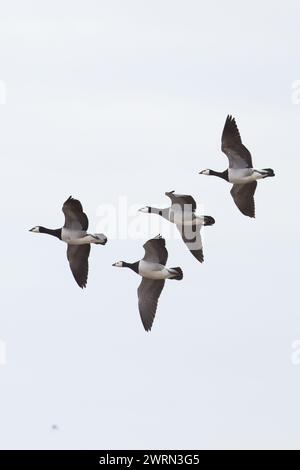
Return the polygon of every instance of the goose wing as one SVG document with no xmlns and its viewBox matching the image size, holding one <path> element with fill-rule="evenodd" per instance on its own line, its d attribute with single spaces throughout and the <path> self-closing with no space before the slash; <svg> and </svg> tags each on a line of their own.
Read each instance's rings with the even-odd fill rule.
<svg viewBox="0 0 300 470">
<path fill-rule="evenodd" d="M 254 182 L 246 184 L 234 184 L 230 192 L 236 205 L 243 214 L 250 217 L 255 218 L 255 205 L 254 196 L 257 185 L 257 181 Z"/>
<path fill-rule="evenodd" d="M 82 205 L 81 205 L 80 201 L 75 199 L 70 196 L 63 205 L 62 210 L 65 216 L 65 221 L 64 228 L 82 230 L 87 230 L 89 222 L 87 215 L 83 211 Z"/>
<path fill-rule="evenodd" d="M 166 264 L 168 258 L 168 254 L 167 250 L 165 246 L 165 239 L 158 235 L 158 236 L 154 238 L 147 241 L 143 246 L 145 253 L 143 260 L 164 265 Z"/>
<path fill-rule="evenodd" d="M 164 280 L 154 280 L 143 278 L 138 288 L 138 305 L 141 318 L 145 331 L 150 331 L 154 320 L 157 308 L 159 298 L 164 286 L 165 282 Z"/>
<path fill-rule="evenodd" d="M 191 195 L 177 194 L 176 195 L 175 191 L 170 191 L 172 192 L 166 192 L 165 195 L 169 197 L 171 199 L 172 205 L 172 209 L 180 208 L 181 210 L 195 212 L 197 207 L 196 202 L 192 196 Z"/>
<path fill-rule="evenodd" d="M 203 248 L 201 236 L 200 231 L 200 226 L 195 224 L 190 225 L 176 225 L 179 231 L 184 242 L 190 251 L 193 256 L 201 263 L 204 261 Z"/>
<path fill-rule="evenodd" d="M 77 284 L 82 288 L 86 287 L 88 275 L 88 260 L 90 252 L 90 244 L 83 245 L 68 245 L 67 252 L 67 256 L 72 273 Z"/>
<path fill-rule="evenodd" d="M 229 162 L 229 168 L 234 169 L 252 168 L 253 167 L 251 155 L 247 148 L 243 145 L 237 125 L 235 119 L 229 115 L 226 120 L 223 131 L 222 135 L 221 144 L 221 148 L 228 158 Z"/>
</svg>

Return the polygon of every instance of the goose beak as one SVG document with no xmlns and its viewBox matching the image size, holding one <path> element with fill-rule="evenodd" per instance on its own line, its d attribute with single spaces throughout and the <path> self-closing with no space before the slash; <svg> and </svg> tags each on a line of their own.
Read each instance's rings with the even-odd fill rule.
<svg viewBox="0 0 300 470">
<path fill-rule="evenodd" d="M 138 209 L 138 212 L 147 213 L 149 213 L 149 207 L 147 206 L 145 207 L 141 207 L 143 208 Z"/>
</svg>

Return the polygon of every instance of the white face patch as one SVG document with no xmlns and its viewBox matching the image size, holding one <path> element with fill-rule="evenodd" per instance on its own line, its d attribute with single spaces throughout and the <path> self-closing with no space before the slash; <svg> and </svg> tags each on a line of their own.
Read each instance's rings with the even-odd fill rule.
<svg viewBox="0 0 300 470">
<path fill-rule="evenodd" d="M 123 262 L 121 261 L 119 261 L 115 263 L 112 265 L 115 267 L 123 267 Z"/>
<path fill-rule="evenodd" d="M 210 175 L 210 170 L 208 169 L 207 169 L 200 171 L 199 175 L 200 174 L 207 175 Z"/>
<path fill-rule="evenodd" d="M 35 233 L 39 233 L 40 231 L 38 226 L 34 227 L 29 231 Z"/>
<path fill-rule="evenodd" d="M 140 209 L 139 210 L 139 211 L 145 213 L 149 213 L 149 207 L 144 207 Z"/>
</svg>

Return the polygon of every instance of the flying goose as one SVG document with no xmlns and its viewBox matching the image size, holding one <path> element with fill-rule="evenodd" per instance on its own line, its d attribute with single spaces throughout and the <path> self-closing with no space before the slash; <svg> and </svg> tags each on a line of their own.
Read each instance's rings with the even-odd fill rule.
<svg viewBox="0 0 300 470">
<path fill-rule="evenodd" d="M 231 191 L 231 195 L 236 205 L 243 214 L 250 217 L 255 217 L 255 208 L 254 195 L 257 185 L 257 180 L 263 178 L 275 176 L 274 171 L 270 168 L 259 170 L 253 169 L 252 159 L 251 155 L 247 148 L 243 145 L 235 119 L 228 114 L 222 134 L 221 149 L 226 155 L 229 161 L 229 168 L 223 172 L 219 172 L 209 169 L 200 171 L 200 174 L 217 176 L 233 184 Z"/>
<path fill-rule="evenodd" d="M 200 230 L 203 225 L 212 225 L 216 222 L 211 216 L 198 216 L 195 214 L 196 208 L 196 202 L 191 195 L 177 194 L 173 191 L 164 193 L 171 199 L 171 207 L 163 209 L 147 206 L 138 210 L 142 212 L 158 214 L 169 221 L 175 224 L 181 235 L 183 240 L 194 257 L 201 263 L 204 261 L 202 241 L 201 239 Z"/>
<path fill-rule="evenodd" d="M 183 277 L 183 273 L 180 267 L 170 268 L 165 267 L 168 257 L 168 253 L 165 244 L 165 240 L 160 235 L 147 241 L 143 246 L 145 253 L 143 260 L 132 263 L 128 263 L 124 261 L 118 261 L 112 265 L 116 267 L 126 267 L 143 277 L 138 289 L 138 306 L 142 322 L 145 330 L 150 331 L 152 326 L 157 308 L 158 300 L 163 289 L 166 279 L 172 279 L 181 280 Z"/>
<path fill-rule="evenodd" d="M 88 275 L 88 260 L 90 252 L 90 244 L 100 244 L 105 245 L 107 238 L 104 234 L 94 234 L 96 235 L 87 234 L 88 225 L 89 223 L 87 215 L 83 211 L 80 201 L 75 199 L 70 196 L 64 203 L 62 208 L 65 218 L 65 222 L 63 227 L 58 229 L 50 229 L 40 226 L 33 227 L 30 231 L 36 233 L 45 233 L 54 236 L 67 243 L 67 257 L 73 275 L 78 285 L 82 288 L 86 287 Z"/>
</svg>

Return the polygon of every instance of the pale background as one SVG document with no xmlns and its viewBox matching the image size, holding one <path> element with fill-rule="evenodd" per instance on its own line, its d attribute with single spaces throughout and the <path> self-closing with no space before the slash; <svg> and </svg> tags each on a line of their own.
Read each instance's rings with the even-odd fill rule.
<svg viewBox="0 0 300 470">
<path fill-rule="evenodd" d="M 299 78 L 300 10 L 299 1 L 268 2 L 168 0 L 0 1 L 0 78 L 7 87 L 6 103 L 0 106 L 1 197 L 1 295 L 0 338 L 7 343 L 7 364 L 0 367 L 0 448 L 11 448 L 300 448 L 300 365 L 293 358 L 293 342 L 300 339 L 299 290 L 299 140 L 300 106 L 293 95 L 293 82 Z M 179 240 L 168 240 L 169 266 L 183 266 L 183 282 L 168 282 L 162 295 L 152 333 L 144 332 L 138 315 L 136 289 L 140 280 L 131 272 L 110 267 L 118 259 L 134 261 L 142 257 L 144 237 L 158 234 L 154 230 L 138 240 L 111 239 L 105 247 L 92 247 L 88 288 L 83 292 L 76 286 L 66 261 L 65 246 L 54 238 L 28 233 L 28 229 L 38 224 L 56 228 L 62 225 L 61 204 L 70 194 L 80 198 L 89 217 L 91 231 L 105 229 L 97 213 L 102 203 L 118 205 L 119 195 L 127 198 L 129 205 L 168 204 L 163 192 L 171 190 L 193 194 L 217 223 L 205 231 L 205 264 L 199 265 Z M 235 115 L 245 144 L 250 148 L 257 168 L 273 167 L 277 177 L 260 182 L 256 195 L 257 220 L 243 217 L 234 206 L 226 182 L 196 174 L 203 168 L 226 169 L 227 160 L 220 150 L 220 135 L 228 113 Z M 138 219 L 146 231 L 150 216 L 141 213 Z M 121 226 L 132 216 L 121 213 Z M 167 233 L 168 223 L 162 224 L 162 233 Z"/>
</svg>

